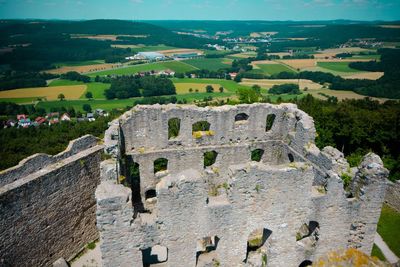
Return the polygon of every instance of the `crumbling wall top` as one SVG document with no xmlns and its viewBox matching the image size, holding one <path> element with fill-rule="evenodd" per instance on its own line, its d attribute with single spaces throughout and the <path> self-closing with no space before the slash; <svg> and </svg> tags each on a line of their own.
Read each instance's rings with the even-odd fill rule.
<svg viewBox="0 0 400 267">
<path fill-rule="evenodd" d="M 82 151 L 92 147 L 96 145 L 99 139 L 91 135 L 86 135 L 71 141 L 66 149 L 58 154 L 53 156 L 41 153 L 35 154 L 31 156 L 20 161 L 18 165 L 2 171 L 0 173 L 0 187 L 13 182 L 21 178 L 38 171 L 46 167 L 47 166 L 64 159 L 72 156 Z"/>
</svg>

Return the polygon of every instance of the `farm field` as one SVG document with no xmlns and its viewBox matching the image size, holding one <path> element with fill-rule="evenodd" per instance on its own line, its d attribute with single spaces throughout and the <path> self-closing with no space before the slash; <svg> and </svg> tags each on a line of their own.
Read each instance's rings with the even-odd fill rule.
<svg viewBox="0 0 400 267">
<path fill-rule="evenodd" d="M 324 59 L 327 57 L 332 57 L 340 53 L 350 53 L 369 52 L 375 52 L 376 50 L 362 48 L 360 47 L 348 47 L 346 48 L 337 48 L 327 49 L 320 51 L 319 51 L 313 55 L 317 59 Z"/>
<path fill-rule="evenodd" d="M 285 60 L 278 60 L 276 61 L 284 64 L 292 68 L 297 69 L 303 70 L 309 68 L 316 67 L 319 62 L 346 62 L 365 61 L 369 61 L 369 59 L 289 59 Z"/>
<path fill-rule="evenodd" d="M 185 78 L 181 79 L 175 78 L 170 79 L 172 80 L 175 85 L 181 83 L 187 83 L 206 84 L 204 85 L 211 84 L 218 84 L 225 88 L 224 92 L 236 93 L 237 89 L 242 88 L 248 88 L 248 86 L 242 85 L 235 82 L 231 80 L 217 79 L 210 79 L 190 78 Z"/>
<path fill-rule="evenodd" d="M 317 98 L 321 99 L 326 100 L 327 98 L 325 95 L 337 97 L 339 101 L 346 99 L 363 99 L 368 96 L 358 94 L 352 91 L 342 90 L 321 89 L 319 90 L 310 90 L 306 92 Z M 368 97 L 371 99 L 376 100 L 382 103 L 390 99 L 384 98 Z"/>
<path fill-rule="evenodd" d="M 213 87 L 214 91 L 215 92 L 219 92 L 219 88 L 222 86 L 219 84 L 212 84 L 194 83 L 175 83 L 176 91 L 177 94 L 187 94 L 192 93 L 189 91 L 190 87 L 193 91 L 191 92 L 195 92 L 196 88 L 200 94 L 206 92 L 206 87 L 207 85 L 211 85 Z"/>
<path fill-rule="evenodd" d="M 167 61 L 163 62 L 159 62 L 144 64 L 136 65 L 109 70 L 92 73 L 89 74 L 90 77 L 94 77 L 98 75 L 100 76 L 113 75 L 129 75 L 134 74 L 139 72 L 154 71 L 159 71 L 163 70 L 170 69 L 177 72 L 184 72 L 189 71 L 197 69 L 196 68 L 183 62 L 177 61 Z"/>
<path fill-rule="evenodd" d="M 265 73 L 263 74 L 272 75 L 277 74 L 281 72 L 295 72 L 294 70 L 284 65 L 280 64 L 257 64 L 259 65 L 255 65 Z"/>
<path fill-rule="evenodd" d="M 207 69 L 213 71 L 217 71 L 218 69 L 231 67 L 230 66 L 230 61 L 226 59 L 222 58 L 201 58 L 197 59 L 193 59 L 185 60 L 184 62 L 191 65 L 192 66 L 199 69 Z"/>
<path fill-rule="evenodd" d="M 48 100 L 57 100 L 58 95 L 62 93 L 65 97 L 65 99 L 79 99 L 86 90 L 86 85 L 72 85 L 70 86 L 44 87 L 32 88 L 28 88 L 9 90 L 0 92 L 0 98 L 44 98 Z M 66 101 L 61 101 L 64 102 Z"/>
<path fill-rule="evenodd" d="M 232 54 L 225 57 L 235 59 L 240 59 L 252 57 L 254 57 L 258 54 L 255 52 L 244 52 L 242 53 Z"/>
<path fill-rule="evenodd" d="M 53 65 L 55 65 L 59 67 L 68 66 L 81 66 L 90 65 L 105 64 L 105 61 L 103 60 L 91 60 L 87 61 L 74 61 L 58 62 Z"/>
<path fill-rule="evenodd" d="M 84 65 L 66 66 L 62 66 L 58 68 L 47 70 L 44 72 L 55 74 L 61 74 L 66 73 L 71 71 L 75 71 L 80 73 L 84 73 L 109 69 L 115 68 L 122 65 L 120 63 L 118 64 L 104 63 L 104 64 Z"/>
<path fill-rule="evenodd" d="M 362 71 L 355 69 L 349 67 L 349 62 L 319 62 L 318 61 L 317 66 L 330 70 L 340 72 L 351 72 L 355 73 L 362 72 Z"/>
<path fill-rule="evenodd" d="M 251 86 L 255 85 L 259 85 L 262 88 L 270 89 L 273 85 L 278 85 L 290 83 L 293 84 L 299 84 L 300 89 L 303 90 L 307 87 L 308 90 L 318 90 L 322 88 L 322 86 L 321 85 L 310 80 L 302 79 L 249 79 L 242 79 L 241 85 Z"/>
<path fill-rule="evenodd" d="M 0 102 L 10 102 L 18 104 L 31 104 L 37 101 L 37 98 L 35 97 L 29 97 L 27 98 L 0 98 Z"/>
<path fill-rule="evenodd" d="M 65 86 L 72 85 L 84 85 L 86 86 L 86 90 L 83 95 L 82 93 L 81 99 L 85 99 L 85 93 L 87 92 L 91 92 L 93 96 L 94 99 L 105 99 L 104 92 L 104 91 L 110 87 L 110 84 L 103 83 L 97 82 L 84 83 L 82 82 L 59 79 L 57 80 L 53 80 L 49 85 L 49 87 Z"/>
<path fill-rule="evenodd" d="M 124 108 L 127 106 L 133 106 L 135 99 L 130 97 L 130 99 L 102 100 L 83 100 L 85 99 L 79 100 L 57 101 L 42 101 L 38 103 L 36 107 L 43 108 L 50 112 L 51 108 L 72 107 L 76 110 L 83 111 L 82 105 L 88 104 L 94 109 L 100 108 L 109 111 L 113 109 Z"/>
<path fill-rule="evenodd" d="M 173 56 L 175 54 L 181 54 L 192 53 L 203 54 L 203 51 L 196 49 L 182 49 L 176 48 L 178 49 L 171 49 L 161 50 L 157 52 L 164 54 L 166 56 Z"/>
<path fill-rule="evenodd" d="M 376 80 L 382 77 L 385 74 L 382 72 L 360 72 L 362 73 L 357 73 L 346 76 L 344 76 L 344 78 L 349 79 L 363 79 Z"/>
</svg>

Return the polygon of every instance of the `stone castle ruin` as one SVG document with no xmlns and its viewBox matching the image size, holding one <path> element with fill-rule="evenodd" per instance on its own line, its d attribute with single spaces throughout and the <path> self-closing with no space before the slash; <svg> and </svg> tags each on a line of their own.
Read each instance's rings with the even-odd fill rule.
<svg viewBox="0 0 400 267">
<path fill-rule="evenodd" d="M 369 254 L 371 250 L 382 203 L 384 198 L 388 172 L 377 155 L 371 153 L 366 155 L 358 168 L 350 168 L 342 153 L 330 146 L 319 151 L 314 142 L 316 134 L 312 118 L 292 104 L 254 104 L 244 105 L 200 108 L 195 106 L 169 105 L 137 106 L 113 122 L 105 134 L 105 150 L 113 157 L 101 163 L 101 184 L 96 188 L 97 209 L 96 213 L 103 261 L 103 266 L 162 266 L 166 267 L 213 266 L 305 266 L 327 252 L 341 248 L 355 247 Z"/>
<path fill-rule="evenodd" d="M 23 160 L 16 166 L 0 172 L 0 267 L 19 266 L 50 266 L 58 259 L 62 257 L 68 260 L 72 258 L 88 243 L 98 238 L 98 232 L 96 228 L 96 200 L 94 194 L 96 188 L 100 181 L 100 164 L 103 147 L 94 136 L 87 135 L 71 142 L 65 151 L 53 156 L 42 154 L 36 154 Z"/>
</svg>

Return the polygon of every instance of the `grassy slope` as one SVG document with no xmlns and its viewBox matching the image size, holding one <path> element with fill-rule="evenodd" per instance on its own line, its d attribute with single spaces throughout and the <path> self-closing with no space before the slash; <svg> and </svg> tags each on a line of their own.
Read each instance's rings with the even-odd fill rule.
<svg viewBox="0 0 400 267">
<path fill-rule="evenodd" d="M 109 88 L 111 84 L 108 84 L 96 82 L 92 82 L 87 84 L 87 88 L 86 92 L 92 92 L 93 98 L 96 99 L 105 99 L 104 92 L 105 90 Z M 84 93 L 81 97 L 81 99 L 86 99 L 85 95 Z"/>
<path fill-rule="evenodd" d="M 330 70 L 340 72 L 363 72 L 358 70 L 350 68 L 349 66 L 349 62 L 319 62 L 316 64 L 320 67 Z"/>
<path fill-rule="evenodd" d="M 395 210 L 389 206 L 385 204 L 382 208 L 380 219 L 378 223 L 378 232 L 382 237 L 386 243 L 395 254 L 400 258 L 400 213 Z"/>
</svg>

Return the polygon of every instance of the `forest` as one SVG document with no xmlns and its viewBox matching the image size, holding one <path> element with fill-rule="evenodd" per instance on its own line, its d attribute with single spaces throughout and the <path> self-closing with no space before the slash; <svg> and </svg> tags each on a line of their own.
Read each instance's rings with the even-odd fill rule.
<svg viewBox="0 0 400 267">
<path fill-rule="evenodd" d="M 175 86 L 171 80 L 165 77 L 147 76 L 142 77 L 138 75 L 136 76 L 122 76 L 111 79 L 111 87 L 105 91 L 105 95 L 107 99 L 124 99 L 132 97 L 138 97 L 142 96 L 147 97 L 151 96 L 172 95 L 176 94 Z"/>
</svg>

